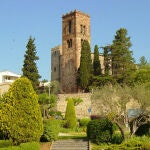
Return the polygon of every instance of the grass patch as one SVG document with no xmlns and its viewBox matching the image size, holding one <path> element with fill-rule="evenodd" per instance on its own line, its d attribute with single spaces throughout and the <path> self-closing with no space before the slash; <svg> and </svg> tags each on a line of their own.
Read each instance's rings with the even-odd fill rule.
<svg viewBox="0 0 150 150">
<path fill-rule="evenodd" d="M 150 150 L 150 137 L 142 136 L 144 137 L 132 137 L 129 139 L 120 144 L 103 144 L 97 145 L 93 143 L 91 143 L 92 150 Z"/>
<path fill-rule="evenodd" d="M 40 150 L 40 144 L 37 142 L 22 143 L 18 146 L 12 146 L 12 142 L 9 140 L 0 140 L 0 150 Z"/>
<path fill-rule="evenodd" d="M 12 145 L 12 142 L 9 140 L 0 140 L 0 148 L 8 147 Z"/>
</svg>

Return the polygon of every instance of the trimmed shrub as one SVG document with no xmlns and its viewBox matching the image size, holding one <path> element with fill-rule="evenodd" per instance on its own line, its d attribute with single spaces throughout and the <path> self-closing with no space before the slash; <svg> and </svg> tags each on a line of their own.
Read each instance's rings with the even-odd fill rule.
<svg viewBox="0 0 150 150">
<path fill-rule="evenodd" d="M 75 128 L 77 125 L 77 121 L 75 111 L 74 102 L 72 98 L 68 98 L 68 100 L 66 110 L 65 116 L 66 124 L 65 126 L 68 128 Z"/>
<path fill-rule="evenodd" d="M 87 126 L 91 119 L 89 118 L 83 118 L 79 120 L 79 123 L 80 127 L 87 127 Z"/>
<path fill-rule="evenodd" d="M 98 144 L 103 143 L 107 143 L 111 142 L 112 138 L 113 130 L 113 126 L 112 122 L 110 122 L 106 117 L 105 119 L 95 120 L 90 121 L 87 127 L 87 134 L 88 138 L 92 140 Z"/>
<path fill-rule="evenodd" d="M 1 126 L 1 130 L 2 130 L 4 134 L 7 133 L 9 138 L 12 140 L 14 145 L 16 145 L 22 143 L 30 142 L 35 141 L 39 141 L 40 138 L 43 132 L 43 126 L 41 113 L 40 108 L 38 102 L 38 97 L 32 86 L 31 82 L 27 79 L 27 78 L 23 77 L 16 80 L 15 81 L 11 86 L 7 93 L 5 94 L 2 109 L 2 114 L 0 122 Z"/>
<path fill-rule="evenodd" d="M 60 130 L 60 121 L 59 120 L 51 119 L 49 120 L 44 120 L 44 130 L 43 134 L 40 139 L 41 142 L 51 142 L 58 139 L 58 135 Z"/>
</svg>

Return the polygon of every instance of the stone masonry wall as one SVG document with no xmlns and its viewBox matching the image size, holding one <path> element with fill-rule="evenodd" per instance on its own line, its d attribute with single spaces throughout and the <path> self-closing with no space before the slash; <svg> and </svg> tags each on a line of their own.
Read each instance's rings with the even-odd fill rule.
<svg viewBox="0 0 150 150">
<path fill-rule="evenodd" d="M 92 115 L 97 115 L 104 116 L 108 114 L 109 112 L 113 111 L 117 113 L 119 113 L 121 112 L 120 107 L 121 107 L 118 102 L 119 99 L 120 101 L 119 97 L 113 96 L 112 99 L 111 104 L 108 104 L 108 101 L 104 101 L 101 99 L 93 99 L 91 98 L 92 94 L 90 93 L 78 93 L 76 94 L 60 94 L 58 95 L 57 110 L 61 112 L 64 117 L 65 115 L 65 114 L 67 103 L 66 98 L 70 97 L 75 98 L 80 98 L 84 101 L 79 104 L 80 105 L 75 106 L 76 114 L 76 115 L 78 119 L 82 118 L 89 117 Z M 126 105 L 126 110 L 131 109 L 135 109 L 140 108 L 140 105 L 135 100 L 131 99 Z M 113 107 L 111 106 L 112 104 L 113 106 Z"/>
<path fill-rule="evenodd" d="M 60 94 L 58 95 L 57 110 L 62 112 L 63 116 L 65 116 L 65 114 L 67 103 L 66 98 L 70 97 L 75 98 L 80 98 L 84 101 L 79 104 L 80 105 L 75 106 L 76 114 L 77 118 L 81 118 L 90 117 L 91 113 L 90 111 L 91 107 L 91 93 L 79 93 L 77 94 Z"/>
</svg>

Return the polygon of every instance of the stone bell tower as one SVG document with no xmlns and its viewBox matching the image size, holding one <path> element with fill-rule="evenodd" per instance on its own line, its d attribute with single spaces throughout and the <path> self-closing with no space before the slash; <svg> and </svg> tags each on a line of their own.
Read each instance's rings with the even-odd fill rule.
<svg viewBox="0 0 150 150">
<path fill-rule="evenodd" d="M 64 93 L 74 93 L 78 91 L 77 86 L 77 71 L 80 65 L 81 48 L 81 44 L 83 40 L 88 40 L 90 44 L 90 16 L 82 12 L 76 10 L 74 11 L 69 13 L 62 16 L 62 55 L 61 74 L 60 82 L 61 84 L 61 88 Z"/>
</svg>

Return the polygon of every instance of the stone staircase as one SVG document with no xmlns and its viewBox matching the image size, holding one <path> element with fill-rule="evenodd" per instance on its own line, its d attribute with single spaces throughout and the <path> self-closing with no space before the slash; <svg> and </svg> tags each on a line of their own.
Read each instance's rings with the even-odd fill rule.
<svg viewBox="0 0 150 150">
<path fill-rule="evenodd" d="M 90 150 L 90 148 L 89 141 L 85 139 L 69 139 L 65 140 L 60 140 L 53 142 L 52 146 L 51 146 L 50 150 Z"/>
</svg>

